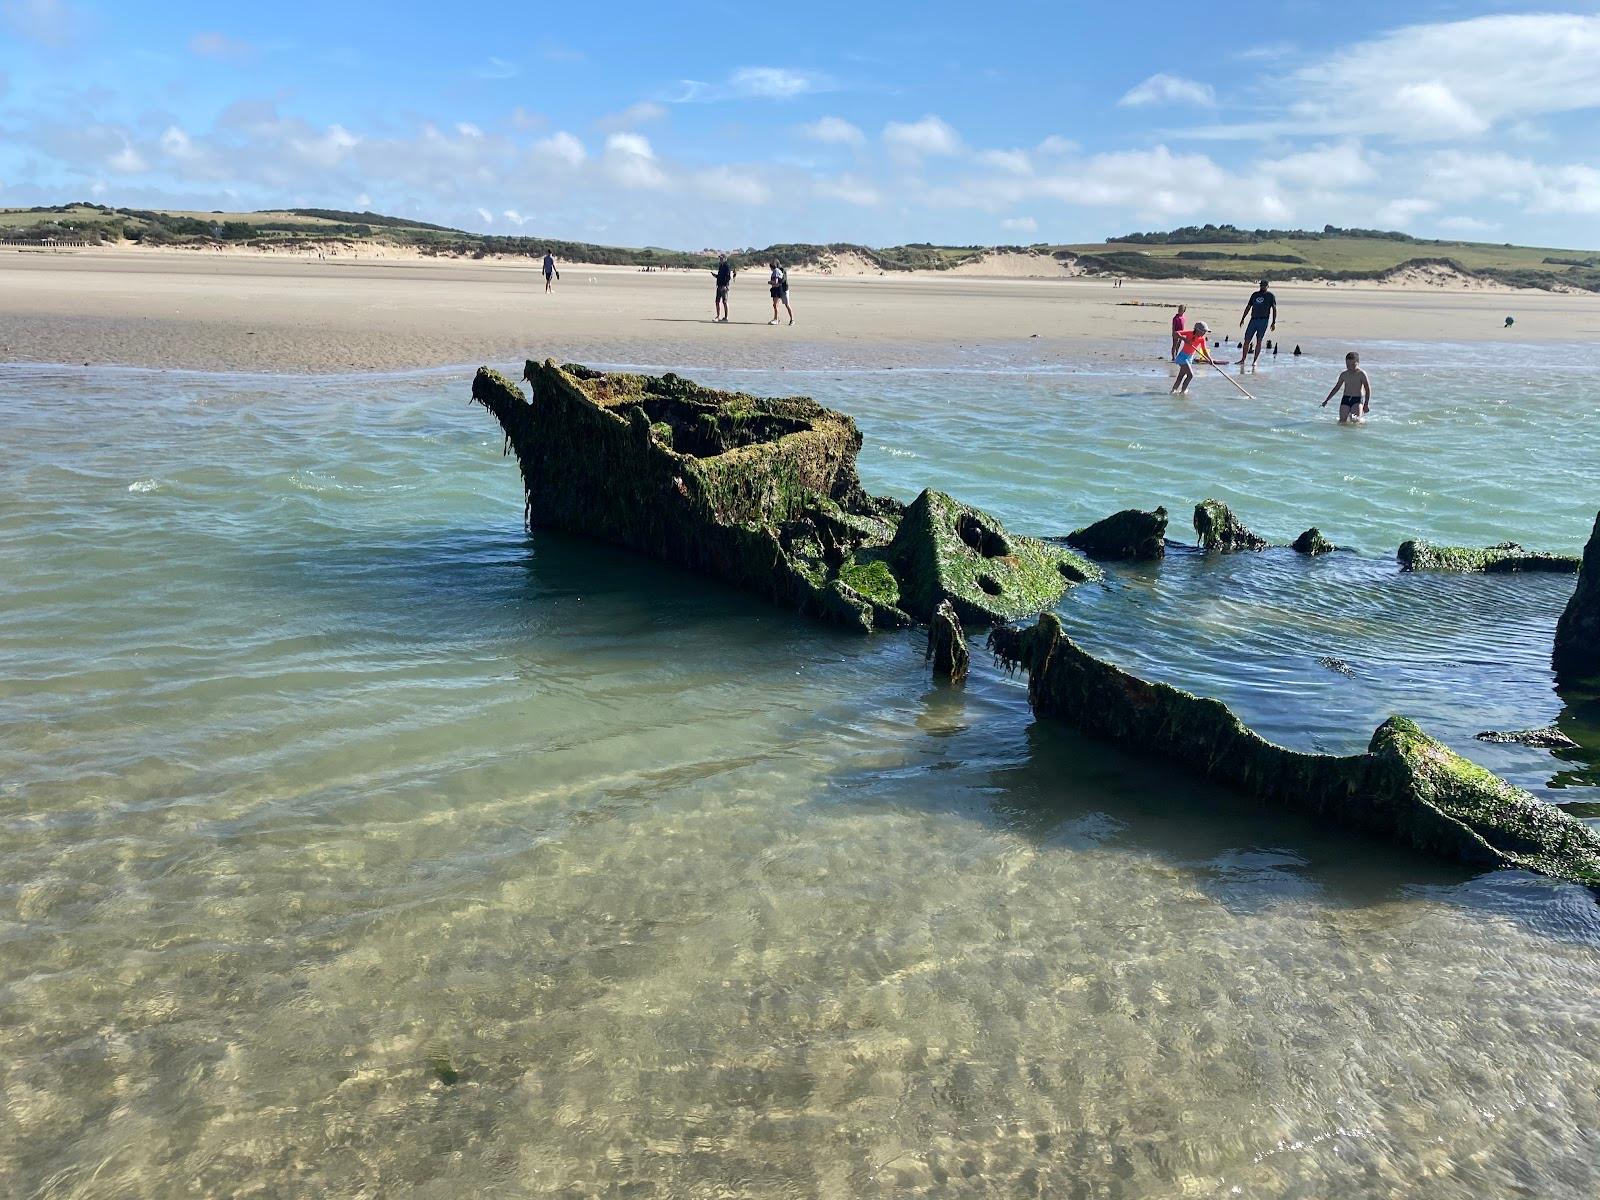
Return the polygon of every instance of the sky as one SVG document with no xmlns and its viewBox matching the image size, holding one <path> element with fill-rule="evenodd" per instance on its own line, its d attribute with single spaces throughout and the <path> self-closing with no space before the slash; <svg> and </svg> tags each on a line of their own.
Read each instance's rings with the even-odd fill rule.
<svg viewBox="0 0 1600 1200">
<path fill-rule="evenodd" d="M 0 205 L 90 201 L 116 206 L 241 210 L 294 206 L 380 211 L 482 232 L 691 249 L 810 242 L 1009 244 L 1076 242 L 1206 221 L 1251 227 L 1371 226 L 1429 236 L 1588 249 L 1600 242 L 1600 5 L 1286 1 L 1260 5 L 1017 3 L 639 3 L 336 3 L 281 0 L 269 5 L 91 0 L 0 0 Z"/>
</svg>

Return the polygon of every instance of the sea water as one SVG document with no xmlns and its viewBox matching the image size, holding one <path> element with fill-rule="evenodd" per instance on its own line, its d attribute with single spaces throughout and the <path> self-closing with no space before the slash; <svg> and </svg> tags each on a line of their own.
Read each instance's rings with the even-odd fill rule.
<svg viewBox="0 0 1600 1200">
<path fill-rule="evenodd" d="M 625 553 L 522 528 L 521 481 L 488 414 L 467 403 L 468 371 L 313 379 L 9 366 L 0 375 L 0 1071 L 0 1193 L 21 1196 L 1373 1196 L 1593 1196 L 1600 1187 L 1600 911 L 1587 891 L 1515 872 L 1476 874 L 1247 802 L 1030 716 L 1023 686 L 978 657 L 964 690 L 931 683 L 916 633 L 854 637 Z M 1320 402 L 1339 364 L 1282 358 L 1243 380 L 1252 403 L 1211 372 L 1175 401 L 1164 364 L 1131 359 L 1082 368 L 980 346 L 924 370 L 837 371 L 819 351 L 780 370 L 739 371 L 665 354 L 650 366 L 760 393 L 811 394 L 859 421 L 866 486 L 908 499 L 924 485 L 948 489 L 1026 533 L 1060 534 L 1121 507 L 1166 505 L 1181 540 L 1194 502 L 1215 495 L 1280 544 L 1313 523 L 1348 552 L 1308 561 L 1283 550 L 1211 560 L 1182 550 L 1068 594 L 1058 609 L 1075 638 L 1134 671 L 1224 699 L 1262 733 L 1293 747 L 1351 753 L 1394 711 L 1554 804 L 1599 800 L 1600 726 L 1593 694 L 1554 692 L 1547 653 L 1571 577 L 1400 575 L 1392 554 L 1404 537 L 1578 551 L 1600 506 L 1597 396 L 1574 352 L 1391 346 L 1366 351 L 1377 389 L 1370 426 L 1341 429 Z M 1559 753 L 1473 741 L 1475 731 L 1557 723 L 1582 746 Z"/>
</svg>

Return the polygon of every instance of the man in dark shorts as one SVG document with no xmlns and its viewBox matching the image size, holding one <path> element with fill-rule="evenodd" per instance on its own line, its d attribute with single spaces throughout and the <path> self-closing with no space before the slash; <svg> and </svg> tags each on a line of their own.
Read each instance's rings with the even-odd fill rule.
<svg viewBox="0 0 1600 1200">
<path fill-rule="evenodd" d="M 726 253 L 720 253 L 714 273 L 716 284 L 714 308 L 714 323 L 728 323 L 728 294 L 731 283 L 736 274 L 729 264 Z"/>
<path fill-rule="evenodd" d="M 1263 347 L 1265 335 L 1269 330 L 1276 331 L 1276 300 L 1269 288 L 1269 281 L 1263 278 L 1257 291 L 1251 295 L 1247 302 L 1239 324 L 1245 327 L 1241 356 L 1237 365 L 1243 365 L 1250 355 L 1252 342 L 1254 342 L 1254 358 L 1251 365 L 1258 364 Z"/>
<path fill-rule="evenodd" d="M 553 291 L 553 278 L 559 278 L 556 268 L 552 251 L 547 250 L 543 260 L 543 272 L 545 283 L 545 289 L 547 293 Z"/>
</svg>

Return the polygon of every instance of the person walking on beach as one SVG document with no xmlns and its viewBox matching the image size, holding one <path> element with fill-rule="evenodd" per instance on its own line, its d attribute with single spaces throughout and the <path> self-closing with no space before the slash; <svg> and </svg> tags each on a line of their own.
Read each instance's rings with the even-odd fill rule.
<svg viewBox="0 0 1600 1200">
<path fill-rule="evenodd" d="M 1276 300 L 1269 288 L 1269 280 L 1262 279 L 1258 290 L 1249 297 L 1239 323 L 1246 328 L 1241 347 L 1241 357 L 1237 365 L 1242 366 L 1250 355 L 1252 340 L 1254 343 L 1254 358 L 1251 365 L 1257 365 L 1263 348 L 1265 335 L 1269 330 L 1276 331 Z"/>
<path fill-rule="evenodd" d="M 714 323 L 728 323 L 728 295 L 731 284 L 737 273 L 732 268 L 725 253 L 719 253 L 717 265 L 713 272 L 715 280 Z"/>
<path fill-rule="evenodd" d="M 559 278 L 552 252 L 547 249 L 543 262 L 543 272 L 545 283 L 545 293 L 553 291 L 553 279 Z"/>
<path fill-rule="evenodd" d="M 786 272 L 775 259 L 771 264 L 771 272 L 769 276 L 769 288 L 773 309 L 773 317 L 768 325 L 779 325 L 778 306 L 781 301 L 788 315 L 788 324 L 792 326 L 794 322 L 794 315 L 788 299 L 789 288 Z"/>
<path fill-rule="evenodd" d="M 1210 362 L 1207 345 L 1208 325 L 1203 321 L 1197 321 L 1192 331 L 1176 334 L 1181 344 L 1175 356 L 1179 371 L 1171 389 L 1171 394 L 1186 395 L 1188 386 L 1194 377 L 1192 365 L 1198 355 L 1201 362 Z"/>
<path fill-rule="evenodd" d="M 1186 305 L 1179 304 L 1172 321 L 1172 333 L 1170 357 L 1175 362 L 1180 349 L 1182 335 L 1185 331 L 1186 325 Z"/>
<path fill-rule="evenodd" d="M 1351 351 L 1345 357 L 1345 368 L 1322 403 L 1325 408 L 1336 393 L 1343 389 L 1339 413 L 1339 423 L 1365 424 L 1365 414 L 1370 412 L 1371 387 L 1369 378 L 1359 365 L 1359 353 Z"/>
</svg>

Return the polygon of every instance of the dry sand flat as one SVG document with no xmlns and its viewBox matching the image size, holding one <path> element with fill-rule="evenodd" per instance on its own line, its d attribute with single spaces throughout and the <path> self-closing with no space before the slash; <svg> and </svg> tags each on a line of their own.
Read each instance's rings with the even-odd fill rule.
<svg viewBox="0 0 1600 1200">
<path fill-rule="evenodd" d="M 447 260 L 312 260 L 226 254 L 95 251 L 59 256 L 0 253 L 0 360 L 301 372 L 398 369 L 551 355 L 598 361 L 687 366 L 698 364 L 904 366 L 951 361 L 963 346 L 1025 341 L 1042 357 L 1164 354 L 1173 303 L 1222 332 L 1234 332 L 1249 286 L 1184 282 L 1127 282 L 1119 289 L 1102 279 L 1035 280 L 942 275 L 831 277 L 795 272 L 792 284 L 797 326 L 771 328 L 764 271 L 745 271 L 733 287 L 733 323 L 711 324 L 712 284 L 709 274 L 566 265 L 555 295 L 544 295 L 536 264 Z M 1600 295 L 1307 285 L 1275 286 L 1282 310 L 1280 339 L 1320 349 L 1379 340 L 1577 342 L 1600 335 Z M 1518 318 L 1514 330 L 1501 329 L 1507 314 Z"/>
</svg>

